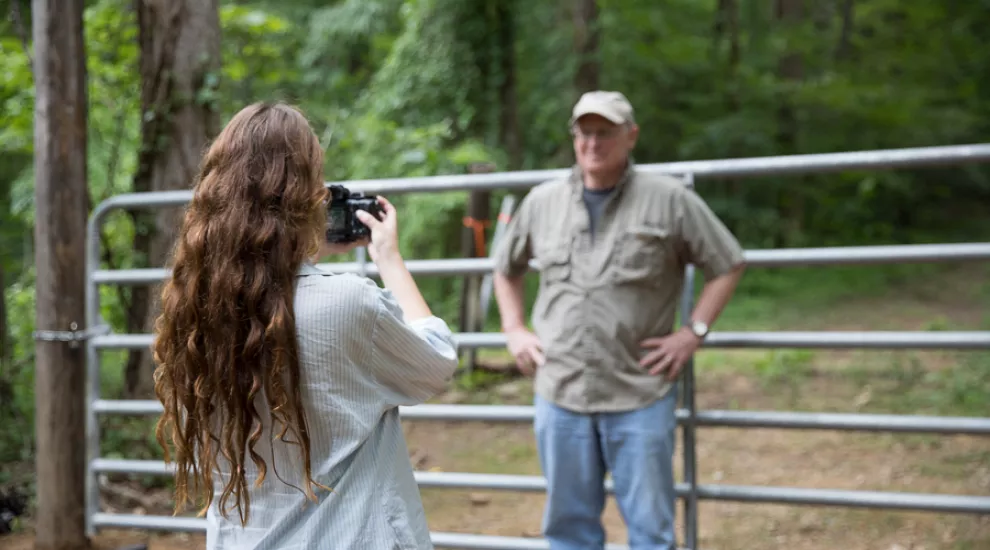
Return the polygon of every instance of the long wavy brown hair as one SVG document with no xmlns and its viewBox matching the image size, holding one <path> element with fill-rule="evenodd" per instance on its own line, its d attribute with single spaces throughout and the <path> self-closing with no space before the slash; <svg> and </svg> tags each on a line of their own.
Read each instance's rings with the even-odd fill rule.
<svg viewBox="0 0 990 550">
<path fill-rule="evenodd" d="M 224 518 L 235 507 L 243 525 L 248 521 L 250 504 L 245 468 L 247 455 L 257 468 L 256 487 L 264 481 L 268 466 L 255 450 L 264 433 L 258 399 L 265 402 L 272 434 L 265 434 L 271 446 L 274 438 L 300 447 L 305 476 L 301 489 L 310 500 L 317 500 L 312 486 L 327 489 L 312 479 L 310 464 L 310 440 L 299 390 L 300 373 L 293 306 L 295 277 L 300 264 L 317 252 L 325 220 L 322 148 L 302 112 L 281 103 L 259 103 L 248 106 L 235 115 L 207 150 L 173 251 L 172 276 L 163 286 L 161 315 L 156 320 L 153 350 L 156 363 L 155 390 L 165 409 L 155 431 L 168 461 L 176 464 L 175 511 L 200 501 L 202 516 L 214 501 L 214 473 L 229 470 L 218 503 Z M 228 462 L 228 470 L 217 465 L 220 457 Z"/>
</svg>

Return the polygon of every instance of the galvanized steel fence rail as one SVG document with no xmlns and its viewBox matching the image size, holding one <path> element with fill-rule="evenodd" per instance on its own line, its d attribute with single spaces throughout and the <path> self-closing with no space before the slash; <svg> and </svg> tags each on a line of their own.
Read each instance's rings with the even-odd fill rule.
<svg viewBox="0 0 990 550">
<path fill-rule="evenodd" d="M 684 480 L 675 487 L 684 504 L 686 548 L 697 549 L 697 505 L 698 499 L 804 505 L 819 505 L 990 514 L 990 497 L 984 496 L 698 484 L 694 434 L 697 427 L 716 427 L 990 435 L 990 419 L 980 418 L 760 411 L 696 410 L 694 400 L 694 371 L 692 362 L 683 370 L 681 405 L 676 414 L 683 433 Z M 100 415 L 159 415 L 163 409 L 158 401 L 102 399 L 99 378 L 101 349 L 147 349 L 153 338 L 147 334 L 108 334 L 87 339 L 87 529 L 91 534 L 104 527 L 184 531 L 204 531 L 205 521 L 197 518 L 112 514 L 99 511 L 98 475 L 112 473 L 172 475 L 164 462 L 104 458 L 99 455 Z M 698 179 L 730 178 L 950 165 L 990 162 L 990 144 L 640 165 L 639 170 L 677 175 L 691 186 Z M 704 341 L 705 348 L 941 349 L 990 350 L 990 331 L 925 332 L 880 331 L 862 332 L 715 332 Z M 783 249 L 745 251 L 749 267 L 770 267 L 990 260 L 990 243 Z M 191 199 L 191 191 L 121 194 L 96 205 L 87 225 L 87 327 L 101 326 L 99 286 L 157 284 L 169 275 L 163 268 L 115 270 L 100 270 L 100 226 L 110 212 L 119 209 L 142 209 L 183 205 Z M 494 189 L 524 190 L 550 178 L 566 174 L 566 169 L 344 182 L 354 190 L 389 194 Z M 532 406 L 428 405 L 400 408 L 405 419 L 529 423 L 534 419 Z M 545 492 L 543 477 L 476 473 L 416 472 L 420 487 Z M 431 533 L 437 548 L 494 549 L 547 549 L 542 539 L 485 536 L 456 533 Z M 411 260 L 407 263 L 414 276 L 443 276 L 491 273 L 492 260 L 480 259 Z M 468 348 L 504 348 L 504 335 L 496 333 L 457 333 L 458 346 Z M 359 262 L 328 264 L 335 271 L 377 276 L 376 267 L 359 254 Z M 681 307 L 685 313 L 693 308 L 694 268 L 688 265 Z M 609 550 L 625 548 L 621 545 L 609 545 Z"/>
</svg>

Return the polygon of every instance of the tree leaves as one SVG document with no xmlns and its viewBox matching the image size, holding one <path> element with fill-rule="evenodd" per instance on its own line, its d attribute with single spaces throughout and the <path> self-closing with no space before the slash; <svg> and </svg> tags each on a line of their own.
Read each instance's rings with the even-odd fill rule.
<svg viewBox="0 0 990 550">
<path fill-rule="evenodd" d="M 847 52 L 837 55 L 843 28 L 842 1 L 807 3 L 803 17 L 784 25 L 776 18 L 773 2 L 675 0 L 661 5 L 649 0 L 598 0 L 602 88 L 624 91 L 634 104 L 642 135 L 634 155 L 638 163 L 781 154 L 779 108 L 785 102 L 794 113 L 794 152 L 811 153 L 985 141 L 990 125 L 990 55 L 982 45 L 986 3 L 905 3 L 894 0 L 857 0 L 849 26 Z M 498 9 L 512 10 L 517 111 L 522 168 L 560 168 L 574 161 L 566 123 L 576 95 L 573 83 L 577 68 L 572 15 L 568 3 L 485 0 L 298 0 L 250 0 L 222 3 L 223 71 L 210 77 L 219 84 L 200 100 L 218 102 L 225 119 L 249 102 L 282 97 L 303 107 L 326 149 L 326 178 L 335 181 L 464 172 L 471 162 L 492 161 L 505 170 L 508 156 L 500 142 L 502 73 Z M 964 209 L 984 204 L 990 194 L 990 172 L 984 166 L 961 169 L 835 174 L 805 178 L 768 178 L 752 182 L 703 182 L 701 193 L 750 248 L 792 243 L 821 245 L 904 241 L 922 230 L 933 232 L 943 209 Z M 129 0 L 95 0 L 85 11 L 90 79 L 90 185 L 94 201 L 130 190 L 139 131 L 136 24 Z M 13 29 L 0 25 L 0 266 L 20 270 L 31 243 L 33 88 L 27 54 Z M 398 196 L 409 257 L 454 256 L 463 214 L 463 193 Z M 107 239 L 122 266 L 134 265 L 128 248 L 133 228 L 125 215 L 108 219 Z M 783 78 L 777 70 L 782 56 L 800 55 L 802 78 Z M 431 300 L 451 294 L 445 282 L 430 279 L 422 283 Z M 734 30 L 718 7 L 733 7 Z"/>
</svg>

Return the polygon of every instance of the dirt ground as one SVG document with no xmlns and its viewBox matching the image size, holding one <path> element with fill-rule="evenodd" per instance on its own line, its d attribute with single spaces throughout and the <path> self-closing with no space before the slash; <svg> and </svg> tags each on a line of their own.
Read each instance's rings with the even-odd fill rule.
<svg viewBox="0 0 990 550">
<path fill-rule="evenodd" d="M 698 482 L 752 485 L 977 495 L 990 495 L 990 438 L 776 430 L 702 429 L 697 434 Z M 832 352 L 769 354 L 765 351 L 712 351 L 703 352 L 699 365 L 697 400 L 700 409 L 794 410 L 840 412 L 916 412 L 910 400 L 927 395 L 919 391 L 937 373 L 974 365 L 949 352 Z M 699 514 L 700 547 L 706 550 L 768 549 L 807 550 L 967 550 L 990 549 L 990 516 L 702 501 Z M 410 454 L 418 470 L 539 475 L 530 425 L 406 421 Z M 422 494 L 433 531 L 531 537 L 539 535 L 543 494 L 425 489 Z M 884 300 L 810 320 L 795 329 L 854 328 L 925 330 L 935 317 L 954 327 L 975 329 L 985 322 L 985 302 L 968 299 L 957 284 L 950 284 L 957 298 L 948 305 L 943 296 L 920 294 L 905 297 L 895 309 Z M 93 541 L 98 550 L 115 550 L 127 544 L 148 543 L 152 550 L 184 550 L 203 547 L 202 536 L 105 531 Z M 487 399 L 503 403 L 528 403 L 531 397 L 529 382 L 518 379 L 492 390 Z M 625 543 L 625 531 L 615 503 L 609 500 L 604 519 L 610 541 Z M 0 549 L 30 550 L 30 533 L 0 537 Z M 463 393 L 452 392 L 443 400 L 456 402 Z M 916 407 L 927 415 L 923 402 Z M 680 477 L 680 441 L 677 462 Z"/>
<path fill-rule="evenodd" d="M 711 430 L 699 432 L 698 451 L 700 482 L 922 492 L 933 492 L 990 495 L 990 442 L 969 436 L 940 440 L 920 438 L 802 432 Z M 699 519 L 701 548 L 708 549 L 770 548 L 795 550 L 812 549 L 990 549 L 990 517 L 729 503 L 702 502 Z M 463 424 L 423 423 L 410 427 L 410 449 L 423 469 L 538 474 L 528 428 L 521 426 L 472 426 Z M 426 489 L 422 492 L 432 530 L 514 536 L 538 536 L 543 495 Z M 147 542 L 152 550 L 183 550 L 203 547 L 202 537 L 194 535 L 154 535 L 107 531 L 93 541 L 99 550 L 115 550 L 127 544 Z M 604 517 L 610 541 L 623 543 L 625 532 L 614 501 L 610 500 Z M 12 550 L 29 550 L 30 535 L 0 538 L 0 547 Z M 477 450 L 494 448 L 496 442 L 500 450 L 486 455 Z"/>
<path fill-rule="evenodd" d="M 864 434 L 813 431 L 702 429 L 698 433 L 699 482 L 777 486 L 990 495 L 990 441 L 986 438 Z M 933 549 L 970 550 L 990 548 L 990 516 L 919 513 L 716 502 L 702 502 L 699 509 L 700 544 L 703 549 L 787 549 L 908 550 Z M 412 458 L 420 470 L 539 475 L 530 426 L 526 425 L 452 423 L 454 422 L 408 422 L 406 429 Z M 432 530 L 441 531 L 528 537 L 538 536 L 543 499 L 541 494 L 426 489 L 422 492 Z M 781 396 L 768 394 L 746 376 L 717 373 L 703 381 L 698 396 L 699 408 L 719 408 L 731 402 L 740 408 L 776 409 Z M 152 550 L 184 550 L 203 547 L 201 535 L 160 535 L 106 531 L 93 542 L 98 550 L 115 550 L 127 544 L 149 543 Z M 859 395 L 853 385 L 836 380 L 818 380 L 812 386 L 820 405 L 855 401 Z M 604 518 L 610 542 L 625 542 L 625 531 L 615 503 L 610 498 Z M 31 549 L 29 534 L 0 538 L 0 549 L 19 550 Z"/>
</svg>

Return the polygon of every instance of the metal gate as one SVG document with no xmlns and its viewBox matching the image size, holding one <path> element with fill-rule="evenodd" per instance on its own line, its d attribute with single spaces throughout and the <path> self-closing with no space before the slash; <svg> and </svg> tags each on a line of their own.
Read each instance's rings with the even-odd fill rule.
<svg viewBox="0 0 990 550">
<path fill-rule="evenodd" d="M 990 419 L 980 418 L 723 410 L 696 410 L 693 361 L 683 369 L 681 403 L 676 415 L 683 435 L 683 480 L 675 485 L 685 519 L 684 545 L 693 550 L 697 548 L 697 504 L 700 499 L 747 502 L 918 510 L 948 513 L 990 513 L 990 497 L 955 495 L 708 484 L 698 484 L 694 434 L 698 427 L 760 428 L 990 435 Z M 164 462 L 101 458 L 98 418 L 102 415 L 159 415 L 163 409 L 156 400 L 103 400 L 100 385 L 100 352 L 109 349 L 146 349 L 153 343 L 151 334 L 108 334 L 87 340 L 87 529 L 90 534 L 107 527 L 179 531 L 203 531 L 206 520 L 180 517 L 112 514 L 100 511 L 97 476 L 103 473 L 172 475 Z M 638 170 L 680 175 L 688 186 L 701 178 L 747 177 L 990 162 L 990 144 L 640 165 Z M 967 350 L 990 349 L 990 331 L 938 332 L 712 332 L 703 344 L 709 348 L 951 349 Z M 747 250 L 744 257 L 750 267 L 774 267 L 990 260 L 990 243 Z M 165 269 L 100 270 L 100 227 L 109 212 L 118 209 L 143 209 L 183 205 L 191 199 L 191 191 L 122 194 L 101 202 L 94 210 L 87 225 L 86 318 L 88 328 L 106 325 L 100 317 L 99 286 L 156 284 L 168 276 Z M 543 181 L 567 174 L 564 169 L 346 182 L 354 190 L 387 194 L 495 189 L 525 190 Z M 538 476 L 419 471 L 415 474 L 420 487 L 545 492 L 545 480 Z M 532 406 L 427 405 L 400 408 L 404 419 L 530 423 L 533 418 Z M 543 539 L 519 538 L 433 532 L 432 537 L 437 548 L 498 549 L 548 549 Z M 494 264 L 487 258 L 407 261 L 410 272 L 417 276 L 446 276 L 490 273 Z M 459 348 L 503 348 L 506 340 L 500 333 L 456 333 Z M 376 276 L 376 267 L 359 254 L 359 262 L 332 264 L 333 271 Z M 690 312 L 693 303 L 694 267 L 688 265 L 681 312 Z M 625 548 L 621 545 L 610 545 L 609 550 Z"/>
</svg>

